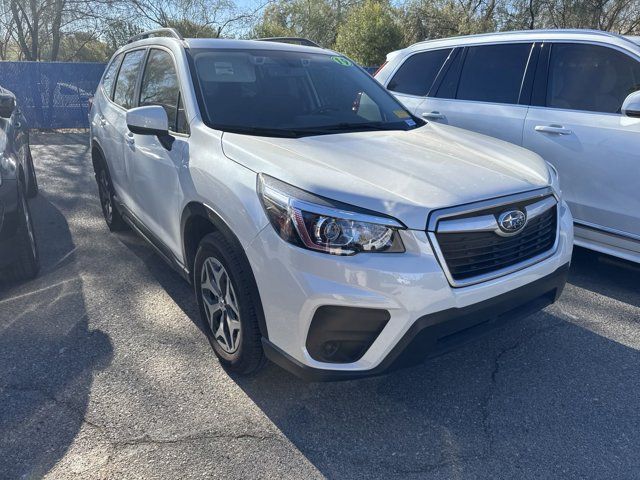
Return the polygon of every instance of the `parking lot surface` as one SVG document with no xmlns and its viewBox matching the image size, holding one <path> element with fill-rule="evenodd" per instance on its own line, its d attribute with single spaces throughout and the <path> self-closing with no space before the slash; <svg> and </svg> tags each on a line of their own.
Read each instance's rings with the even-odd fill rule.
<svg viewBox="0 0 640 480">
<path fill-rule="evenodd" d="M 362 478 L 640 478 L 640 267 L 576 248 L 570 279 L 560 302 L 535 315 L 511 323 L 457 349 L 412 368 L 372 379 L 326 384 L 307 384 L 272 365 L 252 378 L 234 378 L 220 367 L 200 327 L 191 288 L 133 233 L 109 234 L 101 216 L 86 134 L 41 134 L 33 136 L 33 151 L 42 192 L 32 203 L 43 267 L 39 278 L 22 285 L 0 285 L 0 478 Z"/>
</svg>

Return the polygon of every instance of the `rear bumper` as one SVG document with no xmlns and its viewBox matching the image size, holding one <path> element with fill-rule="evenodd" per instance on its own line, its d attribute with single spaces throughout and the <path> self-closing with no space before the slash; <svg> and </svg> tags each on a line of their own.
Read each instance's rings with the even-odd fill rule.
<svg viewBox="0 0 640 480">
<path fill-rule="evenodd" d="M 0 189 L 0 268 L 7 266 L 14 260 L 14 252 L 13 245 L 18 223 L 18 204 L 17 181 L 9 179 L 3 179 Z"/>
<path fill-rule="evenodd" d="M 305 365 L 282 350 L 265 338 L 262 340 L 266 355 L 270 360 L 294 374 L 308 381 L 323 381 L 346 380 L 376 375 L 419 363 L 426 358 L 446 351 L 499 325 L 527 316 L 553 303 L 560 295 L 565 285 L 570 265 L 567 263 L 548 275 L 521 287 L 481 302 L 458 308 L 451 308 L 423 316 L 416 320 L 381 363 L 371 370 L 329 370 L 316 368 Z"/>
</svg>

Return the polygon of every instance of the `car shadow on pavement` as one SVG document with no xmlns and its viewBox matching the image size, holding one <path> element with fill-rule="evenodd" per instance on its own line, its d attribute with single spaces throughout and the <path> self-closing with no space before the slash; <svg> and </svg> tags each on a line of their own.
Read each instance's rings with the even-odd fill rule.
<svg viewBox="0 0 640 480">
<path fill-rule="evenodd" d="M 158 282 L 175 303 L 204 335 L 206 326 L 201 322 L 197 305 L 191 285 L 187 282 L 158 255 L 150 248 L 149 244 L 143 240 L 135 233 L 131 231 L 118 232 L 118 239 L 125 246 L 143 262 L 147 268 L 149 272 Z"/>
<path fill-rule="evenodd" d="M 39 277 L 32 281 L 18 285 L 0 284 L 0 453 L 0 478 L 40 478 L 53 468 L 77 439 L 81 429 L 99 430 L 99 426 L 88 421 L 86 413 L 94 372 L 106 367 L 111 361 L 113 348 L 109 337 L 100 330 L 91 330 L 88 325 L 89 314 L 85 304 L 82 279 L 73 262 L 75 248 L 66 219 L 58 209 L 41 193 L 31 204 L 40 252 L 42 267 Z"/>
<path fill-rule="evenodd" d="M 572 267 L 569 282 L 572 284 L 601 295 L 612 298 L 636 307 L 640 307 L 640 265 L 604 254 L 600 254 L 580 247 L 575 247 L 572 262 Z"/>
</svg>

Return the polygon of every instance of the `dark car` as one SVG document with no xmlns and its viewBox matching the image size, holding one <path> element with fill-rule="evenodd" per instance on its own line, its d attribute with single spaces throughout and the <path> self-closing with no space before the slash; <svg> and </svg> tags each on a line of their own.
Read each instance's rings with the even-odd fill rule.
<svg viewBox="0 0 640 480">
<path fill-rule="evenodd" d="M 37 195 L 38 187 L 29 144 L 29 136 L 26 121 L 16 104 L 15 96 L 9 91 L 0 87 L 0 280 L 26 280 L 36 276 L 39 269 L 39 255 L 29 205 L 27 199 Z"/>
</svg>

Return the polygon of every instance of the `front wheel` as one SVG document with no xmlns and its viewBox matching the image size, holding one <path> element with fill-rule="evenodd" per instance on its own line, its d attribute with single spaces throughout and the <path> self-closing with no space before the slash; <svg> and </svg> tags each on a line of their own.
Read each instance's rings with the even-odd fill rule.
<svg viewBox="0 0 640 480">
<path fill-rule="evenodd" d="M 237 249 L 230 244 L 221 233 L 216 232 L 207 235 L 202 239 L 196 255 L 194 269 L 194 279 L 195 291 L 203 324 L 211 345 L 223 365 L 230 370 L 242 374 L 249 374 L 258 370 L 264 363 L 264 356 L 258 322 L 259 307 L 251 293 L 252 283 Z"/>
</svg>

